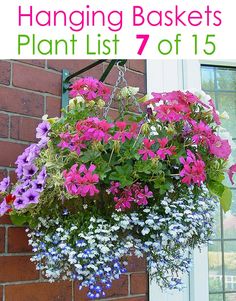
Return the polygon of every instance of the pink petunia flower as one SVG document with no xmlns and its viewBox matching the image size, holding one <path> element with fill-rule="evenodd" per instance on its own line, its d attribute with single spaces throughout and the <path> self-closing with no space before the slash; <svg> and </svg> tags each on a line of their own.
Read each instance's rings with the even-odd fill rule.
<svg viewBox="0 0 236 301">
<path fill-rule="evenodd" d="M 138 153 L 143 156 L 142 159 L 145 160 L 150 159 L 148 158 L 153 158 L 157 155 L 151 150 L 152 145 L 156 143 L 155 142 L 154 140 L 150 140 L 146 138 L 144 138 L 143 141 L 144 149 L 139 150 Z"/>
<path fill-rule="evenodd" d="M 166 146 L 168 143 L 169 142 L 167 138 L 165 136 L 164 138 L 158 139 L 157 139 L 160 145 L 160 147 L 157 152 L 157 155 L 163 160 L 165 160 L 167 155 L 170 156 L 175 154 L 176 146 L 167 147 L 166 149 Z"/>
<path fill-rule="evenodd" d="M 180 175 L 182 178 L 182 182 L 188 185 L 195 184 L 199 186 L 206 180 L 205 165 L 204 161 L 199 157 L 197 160 L 195 156 L 190 150 L 187 150 L 187 158 L 185 159 L 182 157 L 180 157 L 180 161 L 184 166 L 180 173 Z"/>
<path fill-rule="evenodd" d="M 216 110 L 216 108 L 213 100 L 211 98 L 209 101 L 209 105 L 211 106 L 212 110 L 213 118 L 215 122 L 217 125 L 221 125 L 220 117 L 219 116 Z"/>
<path fill-rule="evenodd" d="M 210 152 L 210 153 L 214 155 L 219 158 L 222 158 L 226 160 L 228 159 L 231 153 L 231 147 L 228 141 L 229 140 L 224 140 L 220 138 L 222 137 L 215 135 L 213 135 L 210 141 L 210 146 L 209 144 Z"/>
<path fill-rule="evenodd" d="M 233 177 L 236 172 L 236 164 L 235 164 L 231 166 L 227 172 L 230 180 L 233 186 L 235 184 L 233 180 Z"/>
</svg>

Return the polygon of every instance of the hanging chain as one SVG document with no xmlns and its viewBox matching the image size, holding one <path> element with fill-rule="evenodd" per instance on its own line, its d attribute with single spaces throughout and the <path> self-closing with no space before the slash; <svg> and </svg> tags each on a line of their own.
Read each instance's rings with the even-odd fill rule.
<svg viewBox="0 0 236 301">
<path fill-rule="evenodd" d="M 105 106 L 103 117 L 105 117 L 106 118 L 108 114 L 112 104 L 115 98 L 116 93 L 118 88 L 124 87 L 128 87 L 128 84 L 126 79 L 125 78 L 126 69 L 126 65 L 123 66 L 123 68 L 119 65 L 119 61 L 117 64 L 118 71 L 119 69 L 118 77 L 115 84 L 114 88 L 113 88 L 111 96 L 109 102 L 108 101 L 106 108 Z M 131 95 L 133 96 L 130 97 L 137 108 L 139 113 L 143 113 L 142 109 L 141 109 L 140 105 L 135 96 Z M 120 110 L 120 114 L 123 118 L 125 111 L 125 100 L 122 96 L 121 101 Z"/>
</svg>

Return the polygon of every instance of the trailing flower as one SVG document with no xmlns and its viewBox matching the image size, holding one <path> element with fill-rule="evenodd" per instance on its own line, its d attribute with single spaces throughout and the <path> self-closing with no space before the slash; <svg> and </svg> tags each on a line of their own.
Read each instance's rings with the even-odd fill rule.
<svg viewBox="0 0 236 301">
<path fill-rule="evenodd" d="M 0 182 L 0 215 L 8 214 L 16 225 L 29 225 L 29 241 L 33 248 L 34 255 L 32 259 L 40 271 L 51 281 L 63 279 L 78 280 L 81 288 L 88 287 L 88 298 L 97 299 L 106 295 L 106 290 L 112 286 L 112 282 L 126 272 L 126 266 L 130 256 L 146 256 L 148 270 L 161 287 L 170 289 L 181 288 L 182 283 L 179 275 L 189 271 L 192 249 L 208 242 L 212 234 L 214 211 L 219 200 L 225 211 L 229 210 L 232 196 L 229 188 L 222 184 L 226 170 L 233 185 L 236 166 L 227 167 L 231 151 L 230 143 L 219 135 L 220 118 L 210 97 L 199 92 L 179 91 L 164 93 L 153 93 L 153 98 L 149 100 L 141 99 L 142 114 L 129 112 L 119 105 L 119 115 L 112 119 L 106 115 L 110 91 L 104 84 L 95 79 L 89 77 L 73 82 L 70 93 L 73 98 L 61 118 L 49 119 L 44 117 L 42 123 L 36 128 L 36 136 L 40 141 L 29 146 L 16 160 L 17 183 L 13 185 L 7 177 Z M 130 110 L 133 104 L 128 103 L 135 98 L 138 88 L 124 87 L 116 97 Z"/>
</svg>

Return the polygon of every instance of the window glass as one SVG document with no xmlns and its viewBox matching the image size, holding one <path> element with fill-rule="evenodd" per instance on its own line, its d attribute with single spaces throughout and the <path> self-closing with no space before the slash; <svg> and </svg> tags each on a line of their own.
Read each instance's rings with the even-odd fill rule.
<svg viewBox="0 0 236 301">
<path fill-rule="evenodd" d="M 223 212 L 220 207 L 216 213 L 216 217 L 215 234 L 213 238 L 213 243 L 209 247 L 209 301 L 236 301 L 236 189 L 232 187 L 233 201 L 231 210 L 225 214 Z M 228 114 L 230 119 L 223 119 L 221 134 L 223 136 L 231 141 L 232 153 L 231 163 L 236 162 L 236 68 L 217 67 L 209 66 L 202 66 L 201 70 L 202 82 L 202 89 L 215 100 L 217 109 L 221 115 L 225 110 Z M 232 186 L 226 175 L 225 184 L 231 188 Z"/>
</svg>

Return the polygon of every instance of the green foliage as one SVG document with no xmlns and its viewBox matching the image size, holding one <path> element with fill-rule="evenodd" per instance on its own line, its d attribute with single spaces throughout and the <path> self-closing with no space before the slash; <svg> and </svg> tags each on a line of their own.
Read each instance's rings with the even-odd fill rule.
<svg viewBox="0 0 236 301">
<path fill-rule="evenodd" d="M 121 187 L 130 186 L 134 181 L 132 177 L 132 173 L 133 169 L 131 164 L 125 164 L 127 165 L 120 166 L 116 166 L 114 172 L 111 173 L 109 178 L 112 180 L 120 182 L 121 186 Z"/>
<path fill-rule="evenodd" d="M 10 218 L 12 222 L 12 223 L 18 226 L 22 226 L 28 224 L 29 220 L 29 219 L 28 215 L 22 214 L 24 213 L 13 212 L 10 214 Z"/>
<path fill-rule="evenodd" d="M 232 191 L 227 187 L 225 187 L 224 191 L 221 197 L 220 198 L 220 202 L 222 207 L 224 211 L 225 212 L 226 212 L 230 209 L 232 202 Z"/>
</svg>

